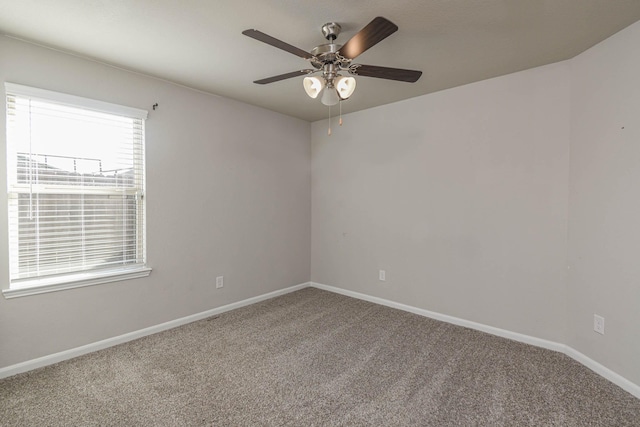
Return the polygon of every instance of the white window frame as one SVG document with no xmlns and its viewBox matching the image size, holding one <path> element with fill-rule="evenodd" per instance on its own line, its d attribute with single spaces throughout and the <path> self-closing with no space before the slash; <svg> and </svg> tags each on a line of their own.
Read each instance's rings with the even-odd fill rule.
<svg viewBox="0 0 640 427">
<path fill-rule="evenodd" d="M 44 276 L 25 280 L 21 278 L 13 287 L 10 281 L 8 288 L 1 289 L 5 298 L 11 298 L 44 293 L 105 283 L 148 276 L 152 270 L 146 264 L 146 258 L 143 265 L 139 265 L 94 271 L 84 271 L 60 275 Z M 148 112 L 143 110 L 76 96 L 52 91 L 5 82 L 5 101 L 8 94 L 16 95 L 79 108 L 138 119 L 146 120 Z M 143 218 L 142 245 L 146 246 L 146 218 Z M 12 189 L 7 187 L 7 196 L 11 194 Z M 9 142 L 7 136 L 7 150 L 9 150 Z M 143 208 L 143 215 L 146 215 L 146 208 Z M 9 176 L 10 170 L 7 170 L 7 179 Z M 13 160 L 8 158 L 7 163 Z M 142 203 L 146 203 L 143 199 Z"/>
</svg>

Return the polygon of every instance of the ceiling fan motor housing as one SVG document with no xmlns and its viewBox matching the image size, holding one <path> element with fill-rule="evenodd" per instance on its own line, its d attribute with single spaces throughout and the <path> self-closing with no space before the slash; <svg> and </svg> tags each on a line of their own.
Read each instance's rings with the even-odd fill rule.
<svg viewBox="0 0 640 427">
<path fill-rule="evenodd" d="M 341 45 L 333 43 L 327 43 L 329 44 L 324 44 L 314 47 L 311 51 L 312 56 L 311 63 L 317 68 L 321 68 L 324 64 L 336 62 L 338 52 L 341 47 Z"/>
</svg>

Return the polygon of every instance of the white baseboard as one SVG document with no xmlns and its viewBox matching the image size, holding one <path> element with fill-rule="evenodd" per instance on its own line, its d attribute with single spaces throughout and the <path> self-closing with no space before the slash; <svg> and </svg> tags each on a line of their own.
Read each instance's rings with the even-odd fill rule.
<svg viewBox="0 0 640 427">
<path fill-rule="evenodd" d="M 78 347 L 9 366 L 0 369 L 0 379 L 49 365 L 120 344 L 180 326 L 225 312 L 279 296 L 305 288 L 310 286 L 310 282 L 308 282 L 247 299 L 195 314 L 146 328 Z"/>
<path fill-rule="evenodd" d="M 565 350 L 564 353 L 606 379 L 617 385 L 631 394 L 640 399 L 640 386 L 634 383 L 608 368 L 588 357 L 582 353 L 569 346 L 565 346 Z"/>
<path fill-rule="evenodd" d="M 311 286 L 320 289 L 367 301 L 419 315 L 452 324 L 465 327 L 498 336 L 560 352 L 564 352 L 564 344 L 562 344 L 490 326 L 459 318 L 419 308 L 372 296 L 335 287 L 312 282 Z"/>
<path fill-rule="evenodd" d="M 447 315 L 348 290 L 313 282 L 307 282 L 202 312 L 122 335 L 13 365 L 0 369 L 0 379 L 56 363 L 133 340 L 180 326 L 222 313 L 302 289 L 308 287 L 312 287 L 398 309 L 437 320 L 473 329 L 513 340 L 563 353 L 577 361 L 636 397 L 640 399 L 640 386 L 632 382 L 613 371 L 565 344 L 555 342 L 510 331 Z"/>
<path fill-rule="evenodd" d="M 363 300 L 412 313 L 437 320 L 461 326 L 535 346 L 563 353 L 615 384 L 636 397 L 640 399 L 640 386 L 632 382 L 573 348 L 568 345 L 531 336 L 494 327 L 463 319 L 435 312 L 360 293 L 318 283 L 312 282 L 309 286 Z"/>
</svg>

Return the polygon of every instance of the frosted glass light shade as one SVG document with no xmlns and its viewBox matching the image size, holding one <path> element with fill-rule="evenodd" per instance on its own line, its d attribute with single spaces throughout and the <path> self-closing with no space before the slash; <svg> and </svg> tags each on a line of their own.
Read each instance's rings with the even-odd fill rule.
<svg viewBox="0 0 640 427">
<path fill-rule="evenodd" d="M 326 88 L 321 99 L 321 101 L 324 105 L 329 106 L 336 105 L 340 100 L 338 93 L 335 88 L 329 87 L 327 88 Z"/>
<path fill-rule="evenodd" d="M 338 76 L 335 80 L 335 85 L 340 98 L 344 100 L 349 98 L 355 90 L 356 86 L 356 82 L 355 78 L 351 77 Z"/>
<path fill-rule="evenodd" d="M 308 96 L 315 99 L 320 93 L 323 89 L 325 85 L 323 79 L 316 77 L 305 77 L 303 81 L 303 86 Z"/>
</svg>

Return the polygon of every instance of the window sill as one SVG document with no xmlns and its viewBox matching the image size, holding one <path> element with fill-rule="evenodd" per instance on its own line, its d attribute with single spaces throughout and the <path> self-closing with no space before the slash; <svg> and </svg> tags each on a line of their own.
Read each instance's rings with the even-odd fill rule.
<svg viewBox="0 0 640 427">
<path fill-rule="evenodd" d="M 2 290 L 3 295 L 7 299 L 58 291 L 63 290 L 96 285 L 106 283 L 137 278 L 146 277 L 151 273 L 152 269 L 148 267 L 140 267 L 133 269 L 117 270 L 89 273 L 88 272 L 64 276 L 43 278 L 20 282 L 20 287 Z"/>
</svg>

